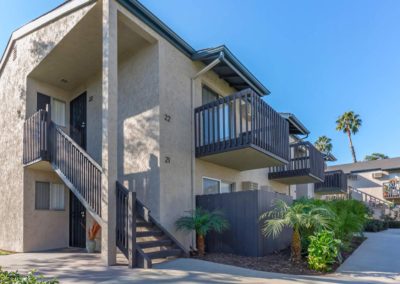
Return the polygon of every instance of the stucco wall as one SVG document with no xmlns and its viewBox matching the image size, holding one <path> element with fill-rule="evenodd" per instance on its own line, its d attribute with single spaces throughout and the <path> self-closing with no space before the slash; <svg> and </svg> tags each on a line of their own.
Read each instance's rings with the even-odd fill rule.
<svg viewBox="0 0 400 284">
<path fill-rule="evenodd" d="M 10 56 L 0 76 L 0 157 L 0 178 L 0 248 L 15 251 L 21 251 L 24 249 L 23 240 L 23 230 L 24 226 L 23 213 L 24 187 L 24 171 L 22 166 L 23 132 L 23 123 L 27 114 L 26 101 L 26 96 L 28 84 L 27 79 L 28 75 L 31 71 L 54 47 L 63 37 L 87 12 L 91 7 L 90 5 L 63 18 L 58 19 L 50 24 L 28 34 L 16 41 L 16 57 Z"/>
<path fill-rule="evenodd" d="M 357 178 L 348 178 L 348 186 L 350 186 L 364 192 L 381 199 L 383 199 L 383 183 L 388 182 L 392 179 L 400 177 L 400 172 L 392 172 L 387 175 L 385 175 L 381 178 L 378 179 L 372 178 L 372 174 L 378 171 L 371 171 L 369 172 L 364 172 L 355 174 L 351 174 Z"/>
<path fill-rule="evenodd" d="M 69 191 L 65 186 L 65 210 L 56 211 L 52 210 L 35 210 L 35 185 L 36 181 L 41 182 L 46 182 L 62 184 L 62 182 L 57 175 L 53 172 L 39 170 L 25 169 L 24 181 L 25 185 L 24 204 L 24 251 L 36 251 L 45 250 L 68 247 L 69 243 Z"/>
</svg>

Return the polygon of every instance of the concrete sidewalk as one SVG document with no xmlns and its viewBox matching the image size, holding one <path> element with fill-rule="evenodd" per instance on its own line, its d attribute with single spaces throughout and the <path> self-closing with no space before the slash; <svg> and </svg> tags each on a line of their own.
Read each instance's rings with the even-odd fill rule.
<svg viewBox="0 0 400 284">
<path fill-rule="evenodd" d="M 35 269 L 49 277 L 56 277 L 62 283 L 81 283 L 85 284 L 100 283 L 261 283 L 292 284 L 296 283 L 319 284 L 327 284 L 340 283 L 344 284 L 357 283 L 400 283 L 400 265 L 399 261 L 400 255 L 400 245 L 400 230 L 390 230 L 384 232 L 366 235 L 370 238 L 341 266 L 336 274 L 325 276 L 302 276 L 263 272 L 193 259 L 180 259 L 160 264 L 149 270 L 137 269 L 132 270 L 124 266 L 103 267 L 100 255 L 68 251 L 64 252 L 29 253 L 0 256 L 0 266 L 5 270 L 18 270 L 22 273 Z"/>
</svg>

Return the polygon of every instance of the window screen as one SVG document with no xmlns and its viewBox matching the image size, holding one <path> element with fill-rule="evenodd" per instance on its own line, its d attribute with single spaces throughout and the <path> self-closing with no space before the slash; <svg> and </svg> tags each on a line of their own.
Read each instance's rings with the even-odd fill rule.
<svg viewBox="0 0 400 284">
<path fill-rule="evenodd" d="M 65 102 L 55 99 L 53 99 L 52 109 L 51 116 L 52 114 L 52 119 L 57 125 L 65 127 L 66 125 L 65 117 L 66 115 L 66 106 Z"/>
<path fill-rule="evenodd" d="M 219 95 L 215 92 L 213 91 L 209 88 L 205 86 L 203 86 L 202 91 L 202 104 L 206 104 L 214 101 L 218 99 L 219 97 Z"/>
<path fill-rule="evenodd" d="M 50 208 L 50 184 L 46 182 L 36 182 L 35 197 L 35 209 L 40 210 L 49 210 Z"/>
<path fill-rule="evenodd" d="M 53 210 L 63 210 L 65 209 L 64 192 L 64 185 L 62 184 L 51 184 L 50 199 L 50 209 Z"/>
</svg>

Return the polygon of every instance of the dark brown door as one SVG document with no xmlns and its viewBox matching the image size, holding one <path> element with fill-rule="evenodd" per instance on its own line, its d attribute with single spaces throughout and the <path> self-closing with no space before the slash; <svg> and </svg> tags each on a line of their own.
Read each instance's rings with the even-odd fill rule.
<svg viewBox="0 0 400 284">
<path fill-rule="evenodd" d="M 86 104 L 87 106 L 86 99 L 87 96 L 85 92 L 78 97 L 71 101 L 70 106 L 70 135 L 74 141 L 80 145 L 84 149 L 86 149 L 86 127 L 87 119 Z"/>
<path fill-rule="evenodd" d="M 70 247 L 74 247 L 83 248 L 86 246 L 86 212 L 85 208 L 72 192 L 70 192 L 70 220 L 69 224 L 70 228 L 70 234 L 69 243 Z"/>
</svg>

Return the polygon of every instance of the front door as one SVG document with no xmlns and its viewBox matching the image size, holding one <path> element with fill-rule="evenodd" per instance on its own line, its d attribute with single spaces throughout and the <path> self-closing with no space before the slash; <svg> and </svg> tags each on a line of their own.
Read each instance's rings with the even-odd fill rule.
<svg viewBox="0 0 400 284">
<path fill-rule="evenodd" d="M 86 114 L 86 92 L 71 101 L 70 106 L 70 135 L 73 140 L 77 143 L 84 149 L 86 150 L 86 125 L 87 121 Z"/>
<path fill-rule="evenodd" d="M 70 234 L 69 243 L 70 247 L 75 247 L 84 248 L 86 245 L 86 212 L 85 208 L 79 200 L 75 196 L 71 191 L 70 193 Z"/>
</svg>

